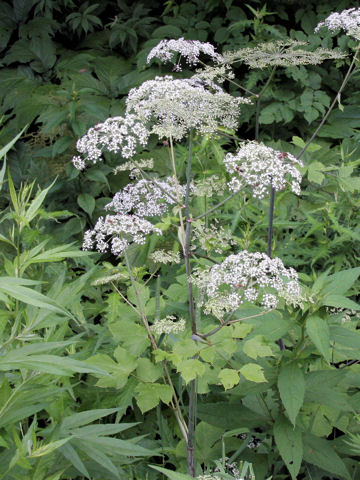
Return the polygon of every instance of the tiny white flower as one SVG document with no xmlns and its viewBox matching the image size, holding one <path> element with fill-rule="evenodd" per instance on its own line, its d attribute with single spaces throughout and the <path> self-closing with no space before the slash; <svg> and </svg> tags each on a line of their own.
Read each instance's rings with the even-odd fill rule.
<svg viewBox="0 0 360 480">
<path fill-rule="evenodd" d="M 334 12 L 329 15 L 325 20 L 317 25 L 315 29 L 315 34 L 324 27 L 333 32 L 335 32 L 339 30 L 343 30 L 346 34 L 353 37 L 358 40 L 360 39 L 360 8 L 354 8 L 347 9 L 340 12 Z"/>
</svg>

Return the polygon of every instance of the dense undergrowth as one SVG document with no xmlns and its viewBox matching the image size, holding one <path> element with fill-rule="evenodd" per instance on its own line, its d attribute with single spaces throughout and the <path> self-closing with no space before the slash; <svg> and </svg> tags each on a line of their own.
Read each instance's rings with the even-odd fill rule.
<svg viewBox="0 0 360 480">
<path fill-rule="evenodd" d="M 236 479 L 360 479 L 360 401 L 359 264 L 360 253 L 359 146 L 360 111 L 357 62 L 350 66 L 359 41 L 347 35 L 314 34 L 314 27 L 333 11 L 354 6 L 348 2 L 258 2 L 145 2 L 141 3 L 16 0 L 0 2 L 0 31 L 2 40 L 0 82 L 1 117 L 0 226 L 1 256 L 0 299 L 0 478 L 7 480 L 113 479 L 186 480 L 187 473 L 208 479 Z M 146 55 L 164 38 L 181 38 L 212 42 L 220 53 L 256 46 L 265 42 L 309 41 L 308 50 L 339 48 L 346 56 L 308 65 L 294 64 L 295 49 L 290 52 L 283 67 L 250 68 L 245 62 L 233 63 L 235 77 L 222 84 L 233 98 L 250 97 L 252 105 L 242 105 L 236 128 L 223 127 L 207 136 L 192 127 L 188 137 L 173 143 L 172 138 L 150 135 L 146 147 L 134 157 L 135 161 L 153 159 L 154 168 L 141 170 L 143 181 L 176 176 L 178 183 L 189 186 L 180 203 L 176 184 L 172 184 L 173 206 L 153 223 L 163 235 L 150 235 L 142 246 L 132 242 L 125 255 L 81 251 L 84 231 L 96 229 L 105 205 L 129 183 L 128 171 L 112 172 L 128 160 L 105 151 L 104 160 L 79 171 L 72 165 L 77 139 L 109 117 L 125 115 L 128 91 L 157 76 L 171 74 L 182 80 L 195 74 L 187 63 L 179 73 L 156 60 L 147 65 Z M 226 318 L 201 309 L 207 295 L 199 281 L 189 294 L 189 269 L 199 274 L 241 251 L 269 253 L 299 273 L 302 300 L 289 305 L 284 299 L 270 311 L 248 300 Z M 232 177 L 224 167 L 225 154 L 239 150 L 244 139 L 257 139 L 286 156 L 299 155 L 336 97 L 335 107 L 303 155 L 301 194 L 296 196 L 289 188 L 276 192 L 272 238 L 268 238 L 269 196 L 254 199 L 248 187 L 212 211 L 229 193 L 226 184 Z M 170 331 L 175 319 L 187 325 L 170 334 L 151 327 L 166 317 Z M 348 71 L 349 79 L 341 94 L 337 93 Z M 173 262 L 164 263 L 164 249 Z M 138 206 L 134 203 L 128 213 L 134 214 Z M 196 185 L 190 196 L 190 179 Z M 195 297 L 195 311 L 188 311 Z"/>
</svg>

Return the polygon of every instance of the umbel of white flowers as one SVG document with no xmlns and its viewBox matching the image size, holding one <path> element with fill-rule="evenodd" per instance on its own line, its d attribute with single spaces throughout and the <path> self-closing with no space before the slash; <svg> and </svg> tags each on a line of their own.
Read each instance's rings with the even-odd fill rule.
<svg viewBox="0 0 360 480">
<path fill-rule="evenodd" d="M 168 206 L 176 204 L 179 199 L 184 197 L 186 188 L 187 187 L 179 185 L 175 182 L 174 178 L 169 177 L 164 180 L 153 179 L 155 180 L 142 179 L 133 184 L 129 184 L 120 191 L 116 193 L 112 200 L 105 208 L 121 214 L 126 214 L 131 213 L 141 217 L 147 217 L 160 216 L 168 211 Z M 177 194 L 177 199 L 173 196 Z"/>
<path fill-rule="evenodd" d="M 184 57 L 189 66 L 197 65 L 199 62 L 199 56 L 202 54 L 209 56 L 215 61 L 222 61 L 222 56 L 215 52 L 215 47 L 211 44 L 207 42 L 202 42 L 195 40 L 186 40 L 182 37 L 178 39 L 161 40 L 150 52 L 147 58 L 147 64 L 154 58 L 158 58 L 164 63 L 171 61 L 178 55 L 180 57 L 178 62 L 174 67 L 174 71 L 181 71 L 180 61 Z"/>
<path fill-rule="evenodd" d="M 266 254 L 257 252 L 253 253 L 244 250 L 237 254 L 230 255 L 220 264 L 215 265 L 205 272 L 201 272 L 199 276 L 194 278 L 194 283 L 204 289 L 208 298 L 204 305 L 204 313 L 211 313 L 220 319 L 227 313 L 237 310 L 244 301 L 260 305 L 269 309 L 278 307 L 279 298 L 284 298 L 287 303 L 297 304 L 301 296 L 301 291 L 296 271 L 291 268 L 286 268 L 280 258 L 270 258 Z"/>
<path fill-rule="evenodd" d="M 227 93 L 220 87 L 214 83 L 202 81 L 195 77 L 187 79 L 175 79 L 171 76 L 163 76 L 144 82 L 141 86 L 130 91 L 126 101 L 127 113 L 134 114 L 160 138 L 165 137 L 180 140 L 186 136 L 191 129 L 195 129 L 198 133 L 205 134 L 216 132 L 219 125 L 232 129 L 237 127 L 241 104 L 248 104 L 252 101 L 242 97 L 233 97 Z"/>
<path fill-rule="evenodd" d="M 324 21 L 319 23 L 315 28 L 315 32 L 319 32 L 324 27 L 333 32 L 337 31 L 342 30 L 348 35 L 353 37 L 358 40 L 360 40 L 360 8 L 356 8 L 352 7 L 354 8 L 347 9 L 340 12 L 334 12 L 329 15 Z"/>
<path fill-rule="evenodd" d="M 289 153 L 278 151 L 261 143 L 254 141 L 249 141 L 241 144 L 239 149 L 235 155 L 230 153 L 226 155 L 224 161 L 226 170 L 234 176 L 228 184 L 230 190 L 237 192 L 247 186 L 251 188 L 253 197 L 263 198 L 271 185 L 276 191 L 283 190 L 288 182 L 293 192 L 299 195 L 302 176 L 297 167 L 303 166 L 302 162 Z"/>
</svg>

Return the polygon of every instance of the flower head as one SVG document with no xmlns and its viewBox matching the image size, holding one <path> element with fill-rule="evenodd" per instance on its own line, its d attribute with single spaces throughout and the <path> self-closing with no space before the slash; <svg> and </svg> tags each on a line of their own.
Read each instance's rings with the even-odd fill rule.
<svg viewBox="0 0 360 480">
<path fill-rule="evenodd" d="M 123 158 L 130 158 L 135 154 L 138 147 L 146 145 L 149 136 L 149 132 L 141 121 L 133 115 L 128 115 L 125 117 L 113 117 L 89 129 L 87 133 L 76 142 L 77 149 L 79 153 L 83 154 L 85 158 L 78 156 L 73 157 L 73 163 L 76 169 L 84 169 L 87 163 L 94 164 L 101 160 L 103 151 L 115 153 L 120 153 Z"/>
<path fill-rule="evenodd" d="M 94 229 L 86 231 L 84 235 L 83 250 L 89 250 L 94 248 L 100 252 L 105 252 L 110 250 L 114 255 L 120 255 L 129 247 L 132 242 L 139 244 L 144 244 L 146 240 L 146 236 L 151 233 L 162 234 L 161 230 L 155 227 L 148 221 L 135 215 L 129 215 L 120 214 L 116 215 L 108 215 L 105 217 L 100 217 L 95 225 Z"/>
<path fill-rule="evenodd" d="M 167 264 L 172 263 L 179 264 L 181 260 L 179 252 L 167 251 L 162 249 L 158 249 L 148 256 L 153 262 L 158 263 Z"/>
<path fill-rule="evenodd" d="M 255 141 L 250 141 L 242 144 L 236 154 L 227 153 L 224 160 L 226 170 L 234 176 L 228 184 L 230 190 L 236 192 L 246 186 L 251 186 L 253 197 L 263 198 L 269 186 L 273 186 L 277 191 L 284 189 L 288 182 L 287 178 L 290 177 L 291 181 L 291 189 L 295 194 L 300 194 L 300 185 L 302 176 L 296 166 L 302 166 L 302 163 L 289 153 L 278 151 Z"/>
<path fill-rule="evenodd" d="M 226 313 L 238 309 L 245 300 L 262 306 L 266 308 L 277 308 L 279 297 L 284 299 L 289 303 L 300 296 L 300 288 L 296 271 L 291 268 L 285 268 L 280 258 L 271 258 L 261 252 L 251 253 L 245 250 L 237 254 L 230 255 L 221 263 L 210 268 L 206 275 L 201 275 L 199 283 L 195 278 L 195 283 L 204 288 L 208 298 L 205 304 L 205 313 L 211 313 L 220 318 Z"/>
<path fill-rule="evenodd" d="M 177 189 L 179 196 L 184 196 L 186 187 L 176 184 L 173 178 L 170 177 L 165 180 L 155 180 L 142 179 L 133 184 L 129 184 L 114 196 L 112 201 L 104 207 L 108 210 L 112 210 L 120 214 L 125 214 L 132 213 L 138 216 L 143 217 L 162 216 L 168 209 L 168 205 L 175 205 L 177 201 L 174 195 Z"/>
<path fill-rule="evenodd" d="M 332 32 L 337 32 L 335 31 L 341 30 L 345 31 L 346 35 L 351 36 L 360 41 L 360 8 L 353 8 L 348 9 L 341 12 L 334 12 L 329 15 L 325 20 L 317 25 L 315 29 L 315 34 L 324 27 L 325 27 Z"/>
<path fill-rule="evenodd" d="M 178 39 L 161 40 L 150 52 L 147 58 L 147 64 L 154 58 L 158 58 L 164 63 L 172 61 L 177 54 L 186 59 L 186 62 L 191 66 L 198 64 L 200 54 L 204 54 L 210 56 L 213 60 L 217 61 L 221 60 L 221 55 L 215 52 L 215 47 L 211 44 L 207 42 L 202 42 L 195 40 L 186 40 L 182 37 Z M 179 63 L 173 69 L 177 71 L 181 71 L 181 67 Z"/>
<path fill-rule="evenodd" d="M 128 161 L 118 166 L 114 169 L 113 173 L 116 174 L 122 171 L 126 171 L 126 170 L 130 171 L 129 177 L 133 179 L 133 178 L 137 178 L 139 177 L 141 173 L 140 169 L 152 169 L 154 166 L 154 162 L 152 158 L 148 159 L 142 159 L 138 160 Z"/>
<path fill-rule="evenodd" d="M 142 122 L 152 126 L 152 132 L 161 137 L 172 137 L 177 140 L 181 140 L 192 128 L 203 134 L 215 132 L 219 124 L 229 128 L 235 128 L 240 111 L 240 105 L 252 102 L 242 97 L 233 97 L 225 92 L 218 86 L 195 78 L 185 79 L 174 79 L 171 75 L 144 82 L 141 86 L 130 91 L 126 101 L 128 114 L 134 114 L 140 118 Z"/>
</svg>

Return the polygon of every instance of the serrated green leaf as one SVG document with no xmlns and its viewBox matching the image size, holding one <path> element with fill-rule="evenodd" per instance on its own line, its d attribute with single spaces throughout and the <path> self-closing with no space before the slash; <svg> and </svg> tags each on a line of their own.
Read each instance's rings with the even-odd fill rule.
<svg viewBox="0 0 360 480">
<path fill-rule="evenodd" d="M 153 383 L 160 378 L 163 372 L 162 368 L 159 364 L 155 365 L 147 358 L 138 358 L 138 365 L 136 371 L 136 376 L 143 382 L 148 382 Z"/>
<path fill-rule="evenodd" d="M 248 380 L 256 383 L 267 382 L 267 380 L 264 375 L 263 370 L 263 369 L 260 365 L 252 363 L 249 363 L 245 365 L 240 369 L 240 373 Z"/>
<path fill-rule="evenodd" d="M 278 386 L 282 402 L 293 425 L 295 425 L 297 415 L 303 403 L 305 391 L 305 382 L 303 373 L 299 366 L 295 363 L 291 363 L 281 367 L 278 379 Z"/>
<path fill-rule="evenodd" d="M 330 362 L 330 334 L 328 325 L 326 321 L 321 318 L 317 316 L 312 316 L 307 318 L 306 323 L 306 330 L 311 340 L 320 352 L 324 357 L 329 364 Z"/>
<path fill-rule="evenodd" d="M 360 305 L 342 295 L 332 294 L 328 295 L 326 295 L 322 300 L 322 305 L 330 306 L 332 307 L 349 309 L 358 311 L 359 309 L 360 311 Z"/>
<path fill-rule="evenodd" d="M 235 338 L 240 338 L 240 339 L 244 338 L 252 331 L 253 327 L 253 325 L 239 322 L 232 325 L 232 337 Z"/>
<path fill-rule="evenodd" d="M 218 376 L 221 382 L 225 389 L 225 390 L 233 388 L 233 387 L 239 383 L 240 379 L 239 374 L 236 370 L 230 369 L 224 369 L 219 372 Z"/>
<path fill-rule="evenodd" d="M 173 393 L 170 386 L 157 383 L 141 383 L 143 384 L 138 384 L 135 390 L 135 397 L 139 407 L 143 414 L 155 407 L 159 404 L 160 400 L 164 402 L 165 404 L 169 404 L 172 398 Z"/>
<path fill-rule="evenodd" d="M 205 365 L 197 359 L 186 359 L 188 360 L 181 361 L 176 364 L 177 370 L 185 381 L 187 383 L 194 379 L 198 376 L 202 376 L 205 371 Z"/>
<path fill-rule="evenodd" d="M 244 342 L 243 347 L 243 352 L 251 358 L 256 359 L 259 357 L 274 356 L 274 355 L 270 347 L 267 343 L 263 335 L 257 335 Z"/>
</svg>

